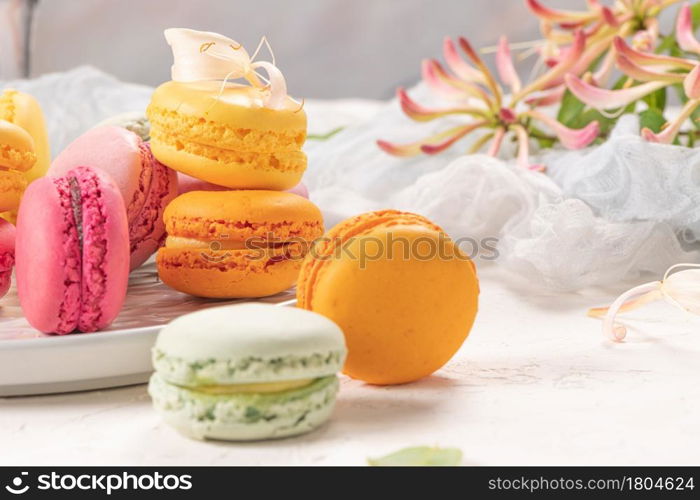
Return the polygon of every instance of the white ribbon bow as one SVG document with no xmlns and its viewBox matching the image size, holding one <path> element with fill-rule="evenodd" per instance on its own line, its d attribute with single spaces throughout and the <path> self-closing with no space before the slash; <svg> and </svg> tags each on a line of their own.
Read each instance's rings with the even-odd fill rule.
<svg viewBox="0 0 700 500">
<path fill-rule="evenodd" d="M 182 82 L 207 81 L 221 81 L 223 87 L 228 80 L 245 79 L 254 87 L 263 90 L 263 101 L 265 106 L 274 109 L 279 109 L 284 106 L 287 96 L 286 82 L 283 75 L 273 62 L 265 61 L 254 61 L 265 39 L 263 38 L 252 59 L 242 45 L 231 39 L 217 33 L 180 28 L 171 28 L 164 31 L 165 39 L 172 49 L 174 60 L 171 70 L 172 80 Z M 255 71 L 262 68 L 267 74 L 267 78 Z"/>
</svg>

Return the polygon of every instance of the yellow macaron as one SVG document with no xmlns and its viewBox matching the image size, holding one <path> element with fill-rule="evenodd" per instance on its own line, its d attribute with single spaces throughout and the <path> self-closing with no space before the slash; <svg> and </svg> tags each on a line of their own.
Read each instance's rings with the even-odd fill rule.
<svg viewBox="0 0 700 500">
<path fill-rule="evenodd" d="M 420 215 L 392 210 L 386 210 L 358 215 L 339 224 L 329 231 L 306 257 L 301 269 L 297 286 L 298 306 L 324 315 L 339 325 L 344 332 L 348 349 L 348 356 L 343 370 L 346 375 L 373 384 L 398 384 L 410 382 L 429 375 L 440 368 L 457 352 L 469 333 L 477 313 L 479 289 L 475 266 L 441 228 Z"/>
<path fill-rule="evenodd" d="M 19 195 L 20 199 L 25 187 L 34 180 L 41 177 L 46 173 L 50 163 L 51 156 L 48 135 L 44 117 L 40 104 L 34 97 L 26 93 L 13 89 L 5 89 L 0 95 L 0 119 L 22 128 L 30 135 L 33 141 L 33 149 L 36 159 L 32 167 L 23 173 L 24 182 L 16 175 L 4 176 L 0 183 L 5 187 L 0 187 L 0 191 L 4 193 L 10 191 L 14 193 L 16 187 L 22 186 Z M 16 210 L 0 215 L 13 222 L 16 215 Z M 9 199 L 5 200 L 4 206 L 8 204 Z"/>
<path fill-rule="evenodd" d="M 0 211 L 15 210 L 18 206 L 27 183 L 24 173 L 30 170 L 36 162 L 36 156 L 34 152 L 34 142 L 29 133 L 22 128 L 9 122 L 0 120 Z"/>
<path fill-rule="evenodd" d="M 288 98 L 282 109 L 271 109 L 263 105 L 264 92 L 260 89 L 246 86 L 229 85 L 222 88 L 221 82 L 202 82 L 186 83 L 169 81 L 156 88 L 146 112 L 151 124 L 151 148 L 155 157 L 162 163 L 183 173 L 211 183 L 231 188 L 285 190 L 297 185 L 307 165 L 306 155 L 302 150 L 306 137 L 307 119 L 298 103 Z"/>
</svg>

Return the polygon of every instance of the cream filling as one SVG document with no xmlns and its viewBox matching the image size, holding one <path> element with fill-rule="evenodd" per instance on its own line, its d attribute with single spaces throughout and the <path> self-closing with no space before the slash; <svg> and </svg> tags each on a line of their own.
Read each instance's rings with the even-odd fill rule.
<svg viewBox="0 0 700 500">
<path fill-rule="evenodd" d="M 304 379 L 288 381 L 283 381 L 264 383 L 236 384 L 202 386 L 188 389 L 198 392 L 214 395 L 242 394 L 257 393 L 272 393 L 285 391 L 304 387 L 313 383 L 315 379 Z"/>
<path fill-rule="evenodd" d="M 215 250 L 237 250 L 246 249 L 246 243 L 242 241 L 229 241 L 225 238 L 214 240 L 204 240 L 175 236 L 167 236 L 165 244 L 166 248 L 202 249 Z"/>
</svg>

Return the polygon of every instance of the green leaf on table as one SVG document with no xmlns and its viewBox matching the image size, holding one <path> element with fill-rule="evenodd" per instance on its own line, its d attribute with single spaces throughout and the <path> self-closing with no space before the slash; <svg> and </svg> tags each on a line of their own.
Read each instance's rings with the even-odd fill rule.
<svg viewBox="0 0 700 500">
<path fill-rule="evenodd" d="M 324 141 L 329 139 L 338 133 L 342 131 L 345 127 L 338 127 L 324 134 L 311 134 L 307 135 L 307 140 L 311 140 Z"/>
<path fill-rule="evenodd" d="M 650 108 L 640 113 L 640 128 L 647 128 L 655 133 L 659 133 L 666 121 L 662 113 L 655 109 Z"/>
<path fill-rule="evenodd" d="M 575 120 L 578 118 L 585 108 L 585 104 L 581 101 L 568 89 L 567 89 L 562 99 L 559 111 L 557 117 L 558 122 L 570 127 Z"/>
<path fill-rule="evenodd" d="M 380 458 L 368 458 L 368 464 L 372 466 L 456 466 L 461 464 L 462 458 L 462 451 L 456 448 L 445 448 L 421 446 L 405 448 Z"/>
</svg>

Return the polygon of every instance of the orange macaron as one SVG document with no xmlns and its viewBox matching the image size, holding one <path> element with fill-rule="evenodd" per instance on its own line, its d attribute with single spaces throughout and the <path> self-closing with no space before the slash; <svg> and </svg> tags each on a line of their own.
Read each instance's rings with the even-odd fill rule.
<svg viewBox="0 0 700 500">
<path fill-rule="evenodd" d="M 432 373 L 444 365 L 458 350 L 468 335 L 476 315 L 479 290 L 475 266 L 441 228 L 420 215 L 392 210 L 361 214 L 338 224 L 321 239 L 303 263 L 297 287 L 298 306 L 325 315 L 341 327 L 345 335 L 349 353 L 343 371 L 351 377 L 375 384 L 398 384 L 414 381 Z"/>
<path fill-rule="evenodd" d="M 300 196 L 285 192 L 254 190 L 213 192 L 195 191 L 181 195 L 170 203 L 164 213 L 167 236 L 165 244 L 158 252 L 156 261 L 160 278 L 167 285 L 182 292 L 197 296 L 213 298 L 241 298 L 269 296 L 284 291 L 296 282 L 301 264 L 313 241 L 324 233 L 321 211 L 310 201 Z"/>
</svg>

